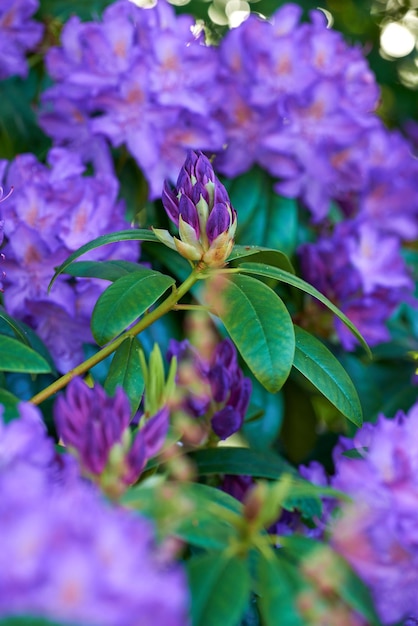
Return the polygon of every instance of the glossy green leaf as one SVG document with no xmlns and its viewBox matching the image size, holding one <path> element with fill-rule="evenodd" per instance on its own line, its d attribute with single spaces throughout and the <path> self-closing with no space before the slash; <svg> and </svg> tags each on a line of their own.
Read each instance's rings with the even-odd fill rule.
<svg viewBox="0 0 418 626">
<path fill-rule="evenodd" d="M 232 275 L 219 284 L 221 295 L 213 294 L 208 297 L 209 304 L 220 318 L 231 338 L 254 375 L 267 390 L 274 394 L 280 389 L 290 373 L 293 362 L 295 343 L 293 324 L 286 307 L 274 291 L 260 281 L 246 276 L 238 275 Z"/>
<path fill-rule="evenodd" d="M 272 550 L 270 559 L 263 554 L 259 554 L 256 566 L 256 582 L 259 595 L 257 602 L 263 626 L 303 626 L 304 622 L 301 617 L 296 607 L 297 594 L 299 590 L 299 581 L 297 569 L 292 565 L 277 557 Z"/>
<path fill-rule="evenodd" d="M 312 394 L 308 393 L 290 377 L 283 389 L 284 403 L 285 407 L 283 424 L 280 433 L 280 442 L 286 456 L 293 464 L 297 465 L 306 461 L 313 449 L 318 437 L 318 420 L 312 400 Z"/>
<path fill-rule="evenodd" d="M 132 413 L 136 412 L 139 406 L 144 390 L 144 380 L 140 364 L 140 360 L 139 356 L 141 348 L 139 341 L 133 337 L 128 337 L 118 348 L 114 354 L 107 377 L 104 383 L 104 388 L 109 395 L 114 395 L 117 387 L 122 387 L 125 391 L 130 401 Z"/>
<path fill-rule="evenodd" d="M 87 2 L 84 0 L 71 0 L 71 3 L 66 0 L 41 0 L 40 2 L 39 15 L 50 21 L 52 17 L 62 21 L 66 21 L 75 14 L 84 20 L 90 20 L 97 17 L 113 0 L 90 0 Z"/>
<path fill-rule="evenodd" d="M 14 338 L 4 335 L 0 335 L 0 371 L 28 373 L 48 373 L 52 371 L 51 367 L 43 357 L 27 345 Z"/>
<path fill-rule="evenodd" d="M 252 263 L 242 263 L 239 267 L 242 272 L 275 279 L 297 288 L 301 290 L 315 298 L 330 309 L 347 327 L 359 341 L 362 345 L 370 358 L 372 357 L 370 349 L 362 335 L 346 315 L 335 306 L 330 300 L 311 285 L 302 279 L 287 272 L 279 268 L 264 264 Z"/>
<path fill-rule="evenodd" d="M 159 241 L 152 231 L 144 229 L 131 229 L 129 230 L 119 231 L 101 236 L 83 245 L 69 256 L 56 270 L 54 275 L 49 284 L 49 289 L 50 289 L 58 276 L 64 272 L 76 259 L 92 250 L 112 243 L 116 243 L 122 241 L 149 241 L 158 243 Z"/>
<path fill-rule="evenodd" d="M 359 398 L 353 383 L 345 370 L 337 359 L 324 344 L 309 333 L 299 327 L 295 327 L 296 345 L 294 359 L 294 366 L 345 416 L 357 426 L 362 426 L 362 410 Z"/>
<path fill-rule="evenodd" d="M 221 552 L 212 552 L 194 557 L 187 562 L 187 569 L 191 594 L 191 613 L 193 626 L 237 626 L 246 608 L 249 599 L 250 589 L 250 580 L 249 567 L 247 561 L 226 551 Z"/>
<path fill-rule="evenodd" d="M 264 263 L 277 267 L 294 274 L 295 272 L 288 256 L 281 251 L 259 246 L 247 245 L 235 245 L 230 256 L 228 258 L 227 262 L 236 265 L 251 256 L 251 262 Z"/>
<path fill-rule="evenodd" d="M 6 313 L 4 309 L 0 307 L 0 335 L 6 335 L 15 338 L 32 349 L 46 360 L 50 367 L 50 372 L 56 374 L 56 368 L 52 357 L 49 351 L 43 342 L 33 329 L 20 320 L 15 319 Z"/>
<path fill-rule="evenodd" d="M 190 453 L 190 457 L 196 465 L 199 475 L 216 474 L 249 475 L 261 478 L 277 479 L 284 474 L 289 474 L 296 475 L 296 471 L 292 466 L 279 456 L 269 451 L 258 452 L 248 448 L 241 448 L 233 446 L 221 446 L 216 448 L 201 449 Z"/>
<path fill-rule="evenodd" d="M 104 291 L 95 305 L 92 316 L 91 325 L 93 336 L 99 345 L 103 345 L 121 333 L 163 295 L 168 288 L 175 283 L 173 278 L 152 270 L 143 270 L 131 273 L 118 279 Z"/>
<path fill-rule="evenodd" d="M 135 271 L 141 271 L 142 268 L 139 264 L 122 260 L 111 260 L 109 261 L 82 261 L 71 263 L 64 272 L 70 275 L 80 277 L 86 277 L 103 279 L 113 282 L 119 278 Z"/>
</svg>

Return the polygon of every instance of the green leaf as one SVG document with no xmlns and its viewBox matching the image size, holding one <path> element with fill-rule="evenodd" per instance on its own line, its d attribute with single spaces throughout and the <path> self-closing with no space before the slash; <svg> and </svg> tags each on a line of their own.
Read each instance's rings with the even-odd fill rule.
<svg viewBox="0 0 418 626">
<path fill-rule="evenodd" d="M 243 263 L 238 268 L 243 272 L 275 279 L 302 290 L 318 300 L 330 309 L 350 330 L 363 346 L 368 356 L 372 358 L 370 349 L 362 335 L 346 315 L 335 306 L 330 300 L 311 285 L 302 279 L 287 272 L 279 268 L 274 267 L 270 265 L 254 263 Z"/>
<path fill-rule="evenodd" d="M 83 261 L 71 263 L 64 272 L 73 276 L 96 278 L 107 280 L 113 282 L 119 278 L 135 271 L 139 271 L 143 268 L 139 264 L 122 260 L 112 260 L 108 261 Z"/>
<path fill-rule="evenodd" d="M 103 345 L 118 335 L 148 309 L 175 282 L 173 278 L 152 270 L 143 270 L 126 275 L 120 278 L 104 291 L 96 303 L 92 316 L 91 325 L 93 336 L 99 345 Z"/>
<path fill-rule="evenodd" d="M 19 412 L 17 408 L 18 403 L 22 400 L 13 394 L 8 391 L 4 389 L 0 389 L 0 403 L 4 408 L 3 417 L 3 421 L 8 422 L 15 418 L 19 417 Z"/>
<path fill-rule="evenodd" d="M 197 469 L 199 475 L 221 474 L 244 475 L 249 475 L 261 478 L 277 479 L 284 474 L 296 475 L 296 470 L 281 457 L 269 451 L 260 452 L 247 448 L 221 446 L 216 448 L 203 449 L 191 452 L 189 456 L 196 465 Z"/>
<path fill-rule="evenodd" d="M 33 349 L 14 338 L 4 335 L 0 335 L 0 371 L 34 373 L 51 373 L 51 367 L 45 359 Z"/>
<path fill-rule="evenodd" d="M 71 0 L 71 3 L 66 0 L 41 0 L 38 14 L 49 22 L 52 17 L 64 22 L 74 15 L 76 15 L 83 20 L 90 20 L 97 17 L 113 0 L 89 0 L 89 2 L 85 2 L 85 0 Z"/>
<path fill-rule="evenodd" d="M 49 284 L 48 290 L 50 290 L 57 277 L 66 270 L 71 263 L 84 254 L 92 250 L 112 243 L 116 243 L 122 241 L 149 241 L 159 243 L 159 241 L 152 231 L 144 229 L 132 229 L 128 230 L 120 231 L 100 236 L 84 245 L 70 255 L 56 270 L 54 275 Z"/>
<path fill-rule="evenodd" d="M 249 567 L 247 561 L 232 555 L 227 551 L 214 552 L 194 557 L 188 561 L 187 566 L 191 596 L 191 610 L 193 626 L 237 626 L 246 608 L 249 599 L 250 589 L 250 582 Z"/>
<path fill-rule="evenodd" d="M 209 290 L 209 304 L 221 320 L 230 336 L 250 369 L 263 386 L 271 393 L 278 392 L 289 375 L 293 362 L 295 343 L 293 324 L 285 305 L 275 292 L 260 281 L 249 277 L 238 275 L 232 275 L 219 284 L 221 291 L 220 298 Z"/>
<path fill-rule="evenodd" d="M 155 484 L 151 479 L 127 491 L 123 497 L 123 505 L 136 510 L 154 520 L 160 538 L 174 534 L 190 545 L 206 549 L 223 549 L 233 541 L 237 539 L 237 527 L 231 524 L 230 517 L 231 512 L 237 515 L 237 520 L 241 514 L 242 506 L 235 498 L 216 488 L 198 483 L 185 483 L 178 487 L 173 497 L 168 498 L 159 491 L 159 483 Z M 221 515 L 224 509 L 226 515 Z"/>
<path fill-rule="evenodd" d="M 341 599 L 357 612 L 366 618 L 367 622 L 371 626 L 380 626 L 380 622 L 375 610 L 369 589 L 366 586 L 357 576 L 343 557 L 336 552 L 328 545 L 300 535 L 293 535 L 291 536 L 281 537 L 280 541 L 287 553 L 291 555 L 297 562 L 303 561 L 308 562 L 310 557 L 314 557 L 322 553 L 325 561 L 329 567 L 333 567 L 338 574 L 335 591 Z"/>
<path fill-rule="evenodd" d="M 263 626 L 282 626 L 303 626 L 304 622 L 297 610 L 296 605 L 297 594 L 299 590 L 299 576 L 297 570 L 290 564 L 278 559 L 272 550 L 270 559 L 263 554 L 259 554 L 256 566 L 256 575 L 257 587 L 259 590 L 259 596 L 257 604 L 261 615 Z"/>
<path fill-rule="evenodd" d="M 143 394 L 144 386 L 144 379 L 140 364 L 140 360 L 139 356 L 141 348 L 139 341 L 134 337 L 127 337 L 118 348 L 114 354 L 104 386 L 106 392 L 110 395 L 114 395 L 117 387 L 123 387 L 130 400 L 132 413 L 136 412 L 138 408 Z"/>
<path fill-rule="evenodd" d="M 238 224 L 236 238 L 237 242 L 250 241 L 257 245 L 266 246 L 270 248 L 283 251 L 288 254 L 294 254 L 298 239 L 298 211 L 297 200 L 281 197 L 273 191 L 273 180 L 265 170 L 259 167 L 255 167 L 241 176 L 236 177 L 232 180 L 226 180 L 225 184 L 228 190 L 231 201 L 238 214 Z"/>
<path fill-rule="evenodd" d="M 298 370 L 344 415 L 358 427 L 362 426 L 362 410 L 359 398 L 353 383 L 345 370 L 337 359 L 324 344 L 309 333 L 295 325 L 296 346 L 293 365 Z"/>
<path fill-rule="evenodd" d="M 230 256 L 228 257 L 227 261 L 228 263 L 233 262 L 234 266 L 238 264 L 249 256 L 253 257 L 251 262 L 262 263 L 271 265 L 280 268 L 293 274 L 295 273 L 294 269 L 287 255 L 280 251 L 259 246 L 241 245 L 235 245 Z"/>
</svg>

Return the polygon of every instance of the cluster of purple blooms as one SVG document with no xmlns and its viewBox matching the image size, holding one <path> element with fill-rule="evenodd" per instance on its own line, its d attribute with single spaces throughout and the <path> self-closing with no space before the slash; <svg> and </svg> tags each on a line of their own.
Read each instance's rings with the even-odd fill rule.
<svg viewBox="0 0 418 626">
<path fill-rule="evenodd" d="M 13 75 L 17 75 L 21 77 L 26 77 L 28 70 L 26 55 L 27 51 L 33 51 L 40 42 L 43 35 L 43 25 L 33 19 L 33 15 L 37 11 L 39 4 L 38 0 L 2 0 L 0 8 L 0 48 L 1 52 L 0 63 L 0 80 L 6 79 Z"/>
<path fill-rule="evenodd" d="M 0 416 L 0 488 L 2 495 L 0 506 L 0 617 L 19 615 L 39 616 L 66 623 L 80 623 L 93 626 L 127 626 L 160 624 L 183 626 L 188 623 L 188 599 L 186 578 L 181 567 L 175 563 L 164 545 L 156 546 L 152 524 L 144 518 L 119 506 L 106 503 L 93 484 L 84 481 L 78 473 L 77 465 L 67 453 L 57 454 L 53 440 L 48 438 L 40 412 L 30 404 L 21 403 L 20 417 L 5 425 Z M 78 417 L 83 420 L 85 407 L 78 406 Z"/>
<path fill-rule="evenodd" d="M 317 228 L 316 241 L 303 246 L 299 251 L 303 276 L 326 294 L 355 322 L 371 345 L 389 339 L 386 321 L 402 301 L 411 299 L 414 287 L 400 253 L 401 243 L 417 236 L 418 204 L 415 188 L 418 164 L 407 141 L 398 132 L 389 132 L 375 113 L 379 97 L 378 86 L 360 48 L 347 46 L 341 34 L 328 28 L 322 12 L 311 11 L 310 22 L 301 22 L 301 8 L 291 3 L 280 8 L 268 21 L 252 14 L 243 24 L 227 33 L 217 46 L 208 46 L 191 16 L 176 16 L 172 7 L 164 1 L 146 11 L 127 0 L 119 0 L 108 7 L 98 21 L 82 22 L 75 16 L 64 25 L 60 46 L 50 49 L 46 56 L 47 69 L 54 82 L 43 94 L 39 122 L 56 146 L 66 147 L 85 163 L 92 163 L 98 175 L 110 176 L 113 168 L 110 146 L 126 145 L 148 180 L 150 198 L 171 197 L 162 183 L 166 179 L 174 180 L 189 148 L 215 155 L 215 170 L 232 178 L 259 164 L 276 179 L 276 192 L 299 199 L 309 209 L 313 225 Z M 13 12 L 14 28 L 10 30 L 11 18 L 0 19 L 0 37 L 11 37 L 12 33 L 28 32 L 30 46 L 40 33 L 40 25 L 28 20 L 37 4 L 30 0 L 20 0 Z M 354 348 L 354 341 L 338 321 L 335 329 L 346 348 Z M 332 226 L 328 219 L 331 202 L 340 210 L 342 223 Z M 383 280 L 381 269 L 386 264 L 392 268 Z M 69 366 L 69 360 L 61 357 L 59 366 Z M 43 316 L 43 305 L 36 315 Z"/>
<path fill-rule="evenodd" d="M 372 590 L 378 611 L 383 622 L 389 624 L 408 618 L 418 619 L 418 603 L 416 591 L 418 580 L 418 550 L 417 546 L 418 508 L 417 452 L 418 440 L 418 403 L 406 414 L 400 410 L 392 420 L 380 415 L 376 424 L 366 424 L 358 431 L 353 440 L 342 439 L 334 452 L 336 472 L 331 481 L 332 486 L 352 496 L 354 502 L 343 505 L 342 514 L 333 521 L 330 526 L 332 544 L 351 564 Z M 350 450 L 356 450 L 359 458 L 351 458 L 345 454 Z"/>
<path fill-rule="evenodd" d="M 13 187 L 13 193 L 2 205 L 2 215 L 7 242 L 3 249 L 5 257 L 2 267 L 5 271 L 4 288 L 4 301 L 8 313 L 22 320 L 35 329 L 50 350 L 58 369 L 65 372 L 83 360 L 83 343 L 94 343 L 88 326 L 94 305 L 104 286 L 104 281 L 76 279 L 61 275 L 48 295 L 48 286 L 56 267 L 80 246 L 100 235 L 129 227 L 124 218 L 124 204 L 117 200 L 118 182 L 112 174 L 102 172 L 89 176 L 84 176 L 85 166 L 75 152 L 62 148 L 54 148 L 48 153 L 47 165 L 41 164 L 33 154 L 20 154 L 12 162 L 0 161 L 0 176 L 6 189 Z M 114 258 L 136 261 L 138 257 L 138 244 L 121 242 L 113 246 L 106 246 L 91 252 L 85 258 L 100 260 Z"/>
<path fill-rule="evenodd" d="M 251 394 L 251 380 L 244 376 L 237 359 L 237 354 L 234 344 L 228 339 L 224 339 L 216 347 L 210 360 L 202 359 L 199 354 L 187 340 L 180 342 L 171 339 L 167 355 L 169 360 L 175 355 L 178 362 L 177 390 L 184 393 L 180 403 L 180 408 L 188 415 L 198 420 L 206 432 L 206 436 L 210 437 L 212 432 L 222 441 L 241 429 L 248 406 Z"/>
<path fill-rule="evenodd" d="M 63 443 L 78 459 L 81 473 L 101 486 L 102 491 L 112 497 L 118 497 L 131 485 L 137 482 L 148 460 L 159 452 L 165 440 L 169 426 L 169 413 L 167 407 L 163 407 L 154 415 L 147 417 L 140 415 L 134 419 L 140 425 L 134 429 L 130 426 L 132 419 L 129 399 L 122 388 L 117 388 L 114 396 L 109 397 L 98 383 L 91 389 L 79 378 L 75 378 L 70 382 L 64 395 L 59 396 L 54 406 L 54 417 L 58 433 Z"/>
</svg>

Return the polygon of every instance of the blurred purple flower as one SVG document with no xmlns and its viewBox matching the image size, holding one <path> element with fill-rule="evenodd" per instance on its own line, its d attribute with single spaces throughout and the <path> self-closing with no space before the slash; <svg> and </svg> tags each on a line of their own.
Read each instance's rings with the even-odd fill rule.
<svg viewBox="0 0 418 626">
<path fill-rule="evenodd" d="M 181 568 L 168 557 L 163 548 L 156 547 L 152 523 L 135 513 L 107 504 L 92 485 L 81 480 L 68 454 L 57 454 L 52 440 L 48 439 L 39 410 L 29 404 L 20 404 L 21 417 L 5 425 L 0 418 L 0 487 L 2 495 L 0 505 L 0 616 L 31 615 L 67 623 L 82 623 L 90 626 L 134 626 L 139 621 L 145 626 L 160 623 L 169 626 L 185 626 L 188 622 L 188 599 L 186 578 Z"/>
<path fill-rule="evenodd" d="M 129 400 L 122 388 L 118 388 L 113 397 L 109 397 L 98 383 L 91 389 L 79 378 L 75 378 L 69 384 L 65 393 L 57 398 L 54 408 L 54 418 L 59 436 L 67 447 L 78 459 L 83 473 L 97 482 L 105 492 L 112 496 L 117 496 L 129 486 L 138 480 L 148 459 L 155 455 L 163 445 L 168 431 L 169 415 L 167 408 L 162 409 L 143 424 L 139 429 L 130 430 L 131 410 Z"/>
<path fill-rule="evenodd" d="M 414 285 L 408 269 L 401 255 L 399 239 L 375 228 L 368 222 L 346 220 L 337 225 L 333 233 L 319 238 L 316 242 L 303 245 L 299 248 L 302 276 L 338 306 L 358 328 L 371 346 L 391 338 L 386 323 L 390 316 L 403 301 L 413 302 Z M 335 328 L 345 349 L 353 349 L 358 342 L 347 328 L 338 320 L 334 320 Z M 329 315 L 324 312 L 323 321 L 325 325 L 329 325 Z M 309 324 L 312 315 L 308 310 L 305 321 Z M 321 329 L 329 335 L 329 327 Z"/>
<path fill-rule="evenodd" d="M 114 3 L 104 11 L 101 22 L 82 23 L 75 17 L 69 20 L 63 30 L 61 47 L 51 49 L 47 56 L 47 67 L 55 83 L 43 96 L 44 105 L 40 120 L 42 126 L 58 143 L 72 146 L 87 160 L 91 160 L 91 143 L 105 136 L 115 147 L 125 144 L 138 163 L 149 183 L 151 198 L 160 197 L 164 178 L 174 179 L 189 148 L 219 150 L 225 141 L 222 125 L 211 116 L 215 101 L 221 97 L 221 92 L 214 88 L 217 69 L 217 54 L 215 48 L 204 45 L 202 35 L 193 35 L 194 19 L 190 16 L 176 16 L 171 6 L 162 1 L 153 9 L 145 10 L 126 0 L 121 0 Z"/>
<path fill-rule="evenodd" d="M 89 327 L 89 321 L 95 302 L 103 289 L 103 281 L 89 280 L 88 299 L 83 286 L 87 281 L 60 275 L 49 295 L 47 289 L 55 270 L 73 251 L 97 236 L 129 227 L 124 218 L 124 205 L 117 200 L 118 183 L 113 175 L 101 173 L 94 176 L 84 176 L 85 167 L 79 156 L 63 148 L 54 148 L 49 152 L 47 165 L 41 164 L 32 153 L 19 155 L 7 166 L 3 161 L 0 168 L 8 189 L 14 186 L 14 191 L 1 206 L 6 240 L 4 251 L 6 258 L 4 265 L 6 273 L 4 303 L 7 311 L 32 326 L 50 349 L 59 370 L 64 371 L 74 366 L 84 358 L 83 343 L 93 342 Z M 92 251 L 84 258 L 91 259 L 121 258 L 134 261 L 138 259 L 138 244 L 119 243 Z M 52 329 L 59 328 L 58 336 Z"/>
<path fill-rule="evenodd" d="M 178 360 L 177 388 L 182 394 L 183 398 L 181 404 L 183 409 L 193 417 L 198 418 L 222 440 L 226 439 L 241 428 L 249 404 L 252 386 L 249 378 L 243 376 L 242 370 L 239 366 L 235 347 L 231 340 L 225 338 L 217 345 L 209 362 L 202 359 L 194 348 L 184 341 L 170 340 L 168 357 L 176 356 Z M 194 380 L 190 380 L 190 375 L 194 376 Z"/>
<path fill-rule="evenodd" d="M 417 458 L 418 440 L 417 436 L 418 404 L 414 404 L 407 416 L 401 411 L 392 420 L 380 415 L 375 425 L 366 424 L 356 435 L 350 447 L 358 450 L 360 458 L 349 458 L 340 452 L 349 447 L 348 441 L 335 453 L 336 473 L 331 485 L 352 496 L 354 503 L 342 505 L 341 514 L 331 526 L 332 545 L 344 556 L 372 590 L 382 623 L 388 624 L 409 618 L 418 618 L 418 606 L 416 590 L 418 582 L 418 473 Z"/>
<path fill-rule="evenodd" d="M 37 45 L 41 40 L 43 33 L 43 25 L 37 22 L 32 19 L 33 14 L 37 11 L 39 4 L 38 0 L 2 0 L 0 8 L 0 48 L 1 52 L 0 61 L 0 81 L 14 75 L 25 77 L 28 72 L 28 68 L 25 56 L 28 51 L 34 50 Z"/>
</svg>

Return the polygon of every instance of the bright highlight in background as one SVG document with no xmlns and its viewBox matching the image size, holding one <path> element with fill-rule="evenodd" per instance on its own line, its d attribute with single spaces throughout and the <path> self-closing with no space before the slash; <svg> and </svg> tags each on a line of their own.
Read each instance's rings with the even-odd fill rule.
<svg viewBox="0 0 418 626">
<path fill-rule="evenodd" d="M 393 58 L 400 58 L 408 55 L 415 48 L 415 38 L 411 31 L 404 25 L 398 22 L 390 22 L 383 27 L 380 38 L 380 44 L 383 52 L 387 55 Z"/>
</svg>

